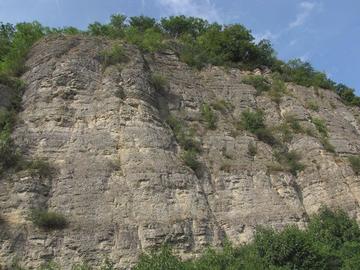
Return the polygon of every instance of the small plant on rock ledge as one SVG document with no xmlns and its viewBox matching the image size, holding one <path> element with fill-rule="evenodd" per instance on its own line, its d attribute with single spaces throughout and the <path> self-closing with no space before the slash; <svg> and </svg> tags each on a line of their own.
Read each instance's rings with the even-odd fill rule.
<svg viewBox="0 0 360 270">
<path fill-rule="evenodd" d="M 334 153 L 336 152 L 335 147 L 329 142 L 328 137 L 328 132 L 325 121 L 323 119 L 317 118 L 311 118 L 312 123 L 314 124 L 316 128 L 320 135 L 320 140 L 325 150 L 329 152 Z"/>
<path fill-rule="evenodd" d="M 246 76 L 242 81 L 242 83 L 246 84 L 251 85 L 256 89 L 258 95 L 259 95 L 263 92 L 266 92 L 270 90 L 271 89 L 271 85 L 263 76 L 257 75 L 249 75 L 251 76 Z"/>
<path fill-rule="evenodd" d="M 286 92 L 286 87 L 285 83 L 281 79 L 276 76 L 275 76 L 273 80 L 271 90 L 269 91 L 269 95 L 272 101 L 273 101 L 278 104 L 280 104 L 281 99 L 287 91 Z"/>
<path fill-rule="evenodd" d="M 30 161 L 25 164 L 26 169 L 28 169 L 33 177 L 34 176 L 38 175 L 41 178 L 49 178 L 53 175 L 54 171 L 54 169 L 50 164 L 49 162 L 44 159 L 37 158 L 35 159 Z"/>
<path fill-rule="evenodd" d="M 161 74 L 159 73 L 153 73 L 150 78 L 150 81 L 154 88 L 158 91 L 164 91 L 168 84 L 168 83 L 167 79 Z"/>
<path fill-rule="evenodd" d="M 229 102 L 222 99 L 220 100 L 216 100 L 215 102 L 211 103 L 212 108 L 215 110 L 219 111 L 224 114 L 228 112 L 229 112 L 233 111 L 234 107 L 234 105 Z"/>
<path fill-rule="evenodd" d="M 38 269 L 39 270 L 61 270 L 60 266 L 54 262 L 52 261 L 45 263 L 41 265 Z M 71 269 L 72 270 L 81 270 L 76 268 L 76 266 L 75 264 Z M 81 269 L 84 270 L 90 270 L 90 268 L 86 269 Z M 16 269 L 19 270 L 23 270 L 21 269 Z"/>
<path fill-rule="evenodd" d="M 40 209 L 32 209 L 30 213 L 29 218 L 35 226 L 47 230 L 58 230 L 66 228 L 66 227 L 68 223 L 66 219 L 63 215 L 58 213 Z"/>
<path fill-rule="evenodd" d="M 299 120 L 295 115 L 287 114 L 289 115 L 285 115 L 285 121 L 288 126 L 296 133 L 305 133 L 305 131 L 301 125 Z"/>
<path fill-rule="evenodd" d="M 246 130 L 250 131 L 250 132 L 255 134 L 258 130 L 266 128 L 265 127 L 264 118 L 264 114 L 262 110 L 251 111 L 248 109 L 244 111 L 243 111 L 241 115 L 240 127 L 244 128 Z"/>
<path fill-rule="evenodd" d="M 194 132 L 187 129 L 185 123 L 174 116 L 170 115 L 167 120 L 167 122 L 173 131 L 176 139 L 179 144 L 184 150 L 181 157 L 185 164 L 186 165 L 195 171 L 199 168 L 201 164 L 198 160 L 198 154 L 201 150 L 199 142 L 194 139 Z"/>
<path fill-rule="evenodd" d="M 275 167 L 277 166 L 269 167 L 271 168 L 269 169 L 289 172 L 295 176 L 299 173 L 298 172 L 302 171 L 305 167 L 300 161 L 301 157 L 297 152 L 293 151 L 287 151 L 282 150 L 284 151 L 278 151 L 274 153 L 275 158 L 280 165 L 280 167 Z"/>
<path fill-rule="evenodd" d="M 107 67 L 111 65 L 114 65 L 122 62 L 126 62 L 128 59 L 126 55 L 123 46 L 120 44 L 116 44 L 118 45 L 114 45 L 112 48 L 102 51 L 100 55 L 100 59 L 104 66 Z"/>
<path fill-rule="evenodd" d="M 251 142 L 248 144 L 248 154 L 252 157 L 254 157 L 257 153 L 257 145 L 255 143 Z"/>
<path fill-rule="evenodd" d="M 244 111 L 243 111 L 241 115 L 241 119 L 239 124 L 239 128 L 243 128 L 243 129 L 247 130 L 257 136 L 258 139 L 272 146 L 277 145 L 278 141 L 274 136 L 271 131 L 271 130 L 266 127 L 264 121 L 264 114 L 262 110 L 251 111 L 248 109 Z"/>
<path fill-rule="evenodd" d="M 318 112 L 319 110 L 319 106 L 315 100 L 309 100 L 306 104 L 306 108 L 307 108 L 314 111 Z"/>
<path fill-rule="evenodd" d="M 348 158 L 350 163 L 353 170 L 356 175 L 360 175 L 360 156 L 351 156 Z"/>
<path fill-rule="evenodd" d="M 185 150 L 182 155 L 182 159 L 184 160 L 185 165 L 186 165 L 195 171 L 200 167 L 200 163 L 197 159 L 197 153 L 193 150 Z"/>
<path fill-rule="evenodd" d="M 206 123 L 207 128 L 214 130 L 216 129 L 216 124 L 217 118 L 212 108 L 206 103 L 204 103 L 203 105 L 202 103 L 201 109 L 200 107 L 202 117 L 203 119 Z"/>
<path fill-rule="evenodd" d="M 79 263 L 72 266 L 71 270 L 92 270 L 93 268 L 89 265 L 88 264 L 83 262 L 84 263 Z"/>
</svg>

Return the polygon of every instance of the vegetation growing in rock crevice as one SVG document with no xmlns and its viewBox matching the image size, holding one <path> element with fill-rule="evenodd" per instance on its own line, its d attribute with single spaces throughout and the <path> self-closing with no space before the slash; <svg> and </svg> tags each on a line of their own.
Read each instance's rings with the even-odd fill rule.
<svg viewBox="0 0 360 270">
<path fill-rule="evenodd" d="M 251 85 L 256 89 L 258 95 L 262 94 L 261 93 L 269 91 L 271 89 L 271 85 L 268 80 L 264 77 L 259 75 L 251 75 L 249 76 L 245 76 L 247 77 L 243 78 L 242 82 L 246 84 Z"/>
<path fill-rule="evenodd" d="M 120 44 L 115 44 L 114 46 L 109 49 L 105 50 L 101 52 L 100 57 L 101 61 L 105 67 L 112 65 L 114 65 L 122 62 L 126 62 L 128 59 L 125 53 L 123 46 Z"/>
<path fill-rule="evenodd" d="M 319 110 L 319 106 L 315 100 L 310 100 L 306 103 L 305 107 L 306 105 L 306 108 L 310 109 L 310 110 L 318 112 Z"/>
<path fill-rule="evenodd" d="M 222 99 L 220 99 L 215 101 L 210 104 L 213 109 L 219 111 L 224 114 L 228 113 L 233 111 L 234 107 L 234 105 L 229 102 Z"/>
<path fill-rule="evenodd" d="M 348 158 L 350 163 L 353 170 L 356 175 L 360 175 L 360 156 L 351 156 Z"/>
<path fill-rule="evenodd" d="M 306 167 L 300 162 L 301 156 L 295 151 L 289 151 L 289 150 L 285 143 L 289 141 L 292 137 L 291 128 L 299 132 L 301 131 L 301 127 L 297 121 L 293 118 L 287 117 L 287 122 L 276 128 L 282 132 L 282 142 L 280 139 L 276 138 L 271 129 L 265 126 L 264 119 L 264 113 L 260 110 L 254 111 L 244 110 L 241 115 L 240 127 L 241 127 L 257 136 L 258 139 L 272 146 L 273 147 L 274 155 L 275 159 L 278 164 L 268 166 L 269 171 L 282 171 L 289 172 L 295 176 Z M 251 152 L 254 153 L 253 149 Z"/>
<path fill-rule="evenodd" d="M 256 135 L 258 139 L 272 146 L 274 146 L 278 144 L 277 140 L 272 133 L 271 130 L 266 127 L 264 121 L 264 115 L 263 111 L 260 110 L 252 111 L 248 109 L 244 111 L 243 111 L 241 115 L 241 119 L 239 123 L 238 124 L 239 128 L 242 128 L 249 131 L 255 135 Z"/>
<path fill-rule="evenodd" d="M 32 176 L 38 176 L 41 178 L 51 178 L 54 172 L 54 168 L 51 166 L 49 162 L 44 159 L 36 158 L 32 160 L 27 162 L 24 162 L 23 160 L 23 168 L 26 168 L 30 172 Z"/>
<path fill-rule="evenodd" d="M 276 74 L 273 74 L 271 79 L 264 76 L 258 75 L 250 75 L 243 78 L 242 82 L 246 84 L 252 85 L 256 90 L 257 91 L 257 95 L 261 95 L 263 93 L 268 93 L 268 95 L 271 99 L 273 101 L 278 104 L 280 103 L 281 99 L 281 98 L 286 92 L 286 87 L 285 83 L 282 78 L 278 73 L 274 73 Z"/>
<path fill-rule="evenodd" d="M 195 135 L 193 130 L 187 128 L 184 122 L 172 115 L 170 115 L 167 120 L 167 122 L 173 131 L 176 139 L 179 144 L 182 148 L 183 152 L 181 156 L 185 164 L 191 168 L 195 171 L 201 166 L 198 160 L 198 155 L 201 150 L 200 143 L 194 139 Z"/>
<path fill-rule="evenodd" d="M 322 144 L 325 150 L 329 152 L 334 153 L 336 152 L 334 146 L 329 142 L 328 137 L 329 137 L 328 132 L 325 121 L 322 119 L 313 117 L 312 116 L 311 121 L 315 126 L 317 130 L 320 135 L 320 141 Z"/>
<path fill-rule="evenodd" d="M 154 88 L 158 91 L 164 91 L 168 85 L 168 81 L 166 77 L 163 75 L 159 73 L 156 72 L 151 74 L 150 81 Z"/>
<path fill-rule="evenodd" d="M 206 124 L 207 128 L 214 130 L 216 129 L 216 126 L 217 118 L 213 110 L 209 104 L 205 103 L 203 103 L 200 108 L 201 114 L 202 117 Z"/>
<path fill-rule="evenodd" d="M 293 175 L 296 176 L 298 172 L 302 171 L 305 167 L 300 161 L 301 157 L 296 151 L 292 151 L 284 150 L 282 151 L 276 151 L 274 155 L 276 160 L 280 165 L 280 167 L 271 167 L 269 168 L 275 170 L 277 169 L 283 171 L 289 172 Z"/>
<path fill-rule="evenodd" d="M 248 145 L 248 154 L 252 157 L 254 157 L 257 153 L 258 150 L 257 147 L 256 143 L 250 142 Z"/>
<path fill-rule="evenodd" d="M 272 101 L 279 105 L 281 100 L 281 97 L 284 96 L 287 91 L 286 88 L 286 86 L 283 80 L 278 76 L 275 76 L 274 74 L 271 87 L 271 90 L 269 91 L 269 95 Z"/>
<path fill-rule="evenodd" d="M 32 209 L 30 213 L 29 218 L 32 223 L 36 226 L 42 229 L 49 230 L 55 230 L 64 229 L 67 225 L 67 221 L 65 217 L 62 214 L 45 210 L 39 209 Z"/>
</svg>

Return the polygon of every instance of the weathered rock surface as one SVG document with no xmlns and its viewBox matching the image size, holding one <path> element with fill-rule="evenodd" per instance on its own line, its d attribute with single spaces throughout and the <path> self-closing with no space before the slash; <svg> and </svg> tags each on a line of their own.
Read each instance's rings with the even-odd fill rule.
<svg viewBox="0 0 360 270">
<path fill-rule="evenodd" d="M 10 104 L 12 95 L 12 92 L 10 88 L 5 85 L 4 85 L 0 83 L 0 110 L 7 108 Z"/>
<path fill-rule="evenodd" d="M 341 208 L 360 221 L 360 177 L 354 175 L 346 156 L 360 153 L 360 109 L 344 106 L 335 93 L 325 90 L 316 90 L 289 84 L 288 93 L 277 105 L 266 95 L 257 96 L 254 88 L 241 82 L 245 72 L 236 69 L 208 68 L 200 72 L 189 68 L 170 52 L 147 57 L 131 46 L 125 45 L 129 61 L 104 69 L 99 60 L 100 52 L 110 46 L 110 42 L 92 38 L 76 37 L 52 37 L 42 41 L 32 49 L 27 62 L 28 70 L 23 77 L 27 84 L 18 123 L 13 136 L 27 158 L 46 158 L 56 171 L 52 177 L 39 178 L 26 171 L 3 177 L 0 182 L 0 206 L 2 219 L 0 235 L 0 259 L 5 265 L 17 256 L 29 267 L 36 267 L 44 261 L 52 259 L 68 270 L 74 262 L 85 261 L 96 264 L 106 256 L 114 261 L 119 269 L 126 269 L 134 263 L 142 250 L 169 242 L 184 259 L 198 254 L 208 245 L 220 246 L 226 237 L 236 243 L 249 241 L 257 224 L 281 228 L 289 223 L 305 227 L 309 215 L 317 211 L 321 205 Z M 315 129 L 309 118 L 317 117 L 325 120 L 329 133 L 329 140 L 336 150 L 336 154 L 325 151 L 319 139 L 303 134 L 295 134 L 288 147 L 299 152 L 306 167 L 297 177 L 289 173 L 268 171 L 268 165 L 274 162 L 271 147 L 245 131 L 237 131 L 234 126 L 242 111 L 248 108 L 264 109 L 268 126 L 275 126 L 284 121 L 284 115 L 291 113 L 301 120 L 301 125 Z M 185 165 L 181 157 L 182 150 L 166 120 L 169 114 L 175 115 L 196 131 L 195 136 L 201 143 L 201 173 L 196 173 Z M 56 231 L 44 231 L 33 226 L 27 219 L 30 208 L 45 207 L 53 211 L 63 213 L 69 222 L 67 229 Z M 224 100 L 233 105 L 234 110 L 225 112 L 216 111 L 218 121 L 216 130 L 207 129 L 200 112 L 201 104 L 214 102 Z M 151 74 L 156 72 L 167 78 L 168 86 L 160 92 L 151 85 Z M 248 154 L 248 144 L 257 143 L 258 151 L 254 158 Z M 317 112 L 306 108 L 309 101 L 316 101 L 320 107 Z"/>
</svg>

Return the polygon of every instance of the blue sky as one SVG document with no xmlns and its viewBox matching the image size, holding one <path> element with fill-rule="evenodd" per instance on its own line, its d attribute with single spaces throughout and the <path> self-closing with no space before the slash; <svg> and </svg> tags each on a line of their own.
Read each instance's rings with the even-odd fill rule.
<svg viewBox="0 0 360 270">
<path fill-rule="evenodd" d="M 240 23 L 251 29 L 253 34 L 257 39 L 266 38 L 271 40 L 280 58 L 286 60 L 293 58 L 299 58 L 311 62 L 315 68 L 325 72 L 335 81 L 344 83 L 349 86 L 357 89 L 357 94 L 360 95 L 360 14 L 360 0 L 255 0 L 0 0 L 0 21 L 12 23 L 37 20 L 47 26 L 75 26 L 84 30 L 89 23 L 96 21 L 107 22 L 110 15 L 114 13 L 121 13 L 131 16 L 142 14 L 157 18 L 177 14 L 203 17 L 211 21 L 215 21 L 226 24 L 235 23 Z"/>
</svg>

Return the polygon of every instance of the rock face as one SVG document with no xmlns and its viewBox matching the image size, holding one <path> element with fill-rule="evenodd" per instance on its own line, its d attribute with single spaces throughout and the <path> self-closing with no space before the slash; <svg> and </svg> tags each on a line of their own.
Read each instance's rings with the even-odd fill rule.
<svg viewBox="0 0 360 270">
<path fill-rule="evenodd" d="M 12 92 L 10 88 L 5 85 L 4 85 L 0 83 L 0 110 L 4 109 L 9 106 L 11 101 L 10 101 L 12 96 Z"/>
<path fill-rule="evenodd" d="M 235 243 L 249 242 L 257 225 L 273 226 L 280 229 L 288 223 L 304 227 L 309 216 L 323 205 L 342 208 L 360 221 L 360 179 L 351 169 L 347 156 L 360 153 L 360 109 L 343 105 L 335 93 L 323 89 L 318 90 L 287 84 L 287 93 L 277 105 L 267 94 L 257 95 L 254 87 L 241 83 L 245 73 L 237 69 L 213 67 L 200 71 L 194 71 L 183 63 L 171 52 L 153 55 L 144 55 L 134 47 L 125 45 L 128 61 L 105 68 L 100 62 L 99 56 L 103 50 L 112 46 L 110 42 L 92 38 L 63 36 L 47 38 L 34 46 L 27 61 L 28 71 L 22 76 L 27 84 L 17 125 L 13 135 L 15 141 L 27 158 L 46 158 L 56 171 L 51 176 L 39 177 L 26 170 L 2 177 L 0 184 L 1 229 L 0 234 L 0 259 L 5 265 L 17 256 L 28 267 L 36 267 L 46 260 L 53 260 L 68 270 L 74 262 L 85 261 L 96 265 L 106 256 L 113 260 L 119 269 L 127 269 L 136 262 L 138 255 L 148 248 L 169 243 L 180 256 L 187 258 L 200 253 L 207 245 L 220 246 L 226 237 Z M 272 148 L 247 131 L 236 130 L 234 123 L 240 119 L 241 112 L 247 108 L 264 110 L 267 126 L 273 127 L 283 123 L 287 113 L 296 116 L 304 127 L 315 129 L 310 117 L 324 118 L 329 134 L 329 142 L 336 148 L 336 153 L 327 152 L 318 138 L 304 134 L 295 134 L 288 143 L 289 149 L 300 152 L 305 169 L 296 176 L 289 173 L 269 170 L 269 165 L 275 162 Z M 201 143 L 200 170 L 196 173 L 185 165 L 181 157 L 183 151 L 166 120 L 170 114 L 182 120 L 186 128 L 195 130 L 194 137 Z M 44 208 L 64 214 L 69 223 L 65 230 L 45 231 L 34 226 L 27 218 L 31 208 Z M 211 103 L 225 101 L 234 109 L 215 112 L 218 120 L 216 130 L 207 129 L 200 111 L 202 103 Z M 161 74 L 169 83 L 162 89 L 156 89 L 151 82 L 152 74 Z M 248 152 L 249 143 L 257 144 L 257 154 L 253 157 Z M 307 108 L 310 101 L 320 105 L 316 111 Z"/>
</svg>

